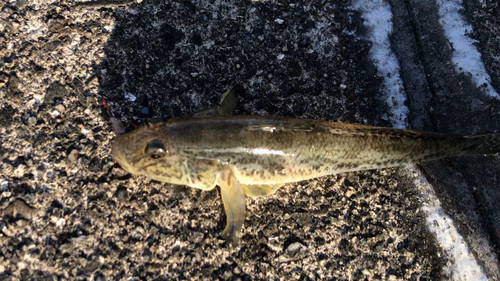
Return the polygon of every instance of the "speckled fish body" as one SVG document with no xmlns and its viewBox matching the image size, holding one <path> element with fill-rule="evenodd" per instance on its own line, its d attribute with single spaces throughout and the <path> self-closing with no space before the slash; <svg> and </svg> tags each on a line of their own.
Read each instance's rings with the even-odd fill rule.
<svg viewBox="0 0 500 281">
<path fill-rule="evenodd" d="M 171 120 L 167 122 L 143 126 L 132 132 L 119 137 L 113 147 L 113 156 L 122 167 L 133 174 L 143 175 L 156 180 L 208 190 L 219 184 L 228 221 L 224 233 L 230 243 L 237 243 L 244 218 L 244 194 L 251 196 L 267 195 L 273 192 L 284 183 L 295 182 L 343 172 L 398 166 L 457 155 L 474 153 L 489 154 L 499 153 L 500 147 L 500 134 L 492 134 L 473 136 L 459 136 L 377 127 L 311 120 L 244 116 L 231 117 L 183 118 Z"/>
</svg>

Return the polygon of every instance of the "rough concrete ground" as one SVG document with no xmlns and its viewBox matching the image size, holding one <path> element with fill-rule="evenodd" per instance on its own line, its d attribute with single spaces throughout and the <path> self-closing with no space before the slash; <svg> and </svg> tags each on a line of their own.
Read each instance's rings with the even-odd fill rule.
<svg viewBox="0 0 500 281">
<path fill-rule="evenodd" d="M 417 195 L 408 179 L 395 169 L 344 174 L 285 186 L 272 197 L 250 200 L 241 249 L 227 249 L 219 235 L 225 222 L 218 192 L 206 192 L 168 185 L 124 174 L 108 155 L 114 136 L 98 102 L 103 98 L 124 121 L 137 123 L 187 115 L 213 106 L 232 81 L 241 86 L 238 114 L 285 116 L 388 126 L 386 105 L 378 98 L 382 80 L 368 55 L 370 44 L 364 38 L 365 30 L 359 12 L 351 10 L 349 1 L 281 1 L 249 2 L 233 0 L 193 1 L 20 1 L 0 1 L 0 158 L 1 204 L 5 207 L 0 223 L 0 268 L 2 279 L 99 279 L 280 279 L 338 279 L 342 280 L 377 279 L 442 279 L 441 268 L 447 262 L 434 239 L 426 230 Z M 409 124 L 411 128 L 450 133 L 480 133 L 499 129 L 498 101 L 483 98 L 466 76 L 455 72 L 449 62 L 449 44 L 443 41 L 433 1 L 392 1 L 394 19 L 393 48 L 400 62 L 410 110 Z M 500 280 L 489 253 L 481 251 L 481 241 L 488 241 L 499 252 L 498 170 L 500 166 L 497 159 L 474 158 L 426 164 L 423 168 L 491 280 Z M 499 85 L 498 12 L 495 1 L 478 3 L 466 2 L 464 14 L 474 27 L 474 34 L 495 87 Z"/>
<path fill-rule="evenodd" d="M 450 62 L 453 46 L 443 35 L 436 6 L 434 1 L 391 1 L 396 19 L 402 22 L 394 24 L 399 28 L 393 35 L 393 45 L 402 66 L 409 102 L 410 112 L 415 114 L 410 120 L 411 128 L 451 133 L 462 134 L 481 133 L 498 131 L 500 103 L 498 99 L 490 98 L 484 94 L 482 87 L 476 87 L 471 81 L 471 73 L 457 73 Z M 498 279 L 498 274 L 500 235 L 500 211 L 498 203 L 500 198 L 500 184 L 498 180 L 500 169 L 498 158 L 489 158 L 469 157 L 469 158 L 438 161 L 424 164 L 422 168 L 443 203 L 473 252 L 479 259 L 481 264 L 492 272 L 498 272 L 492 276 Z M 495 8 L 498 4 L 485 2 L 481 5 L 468 3 L 463 13 L 464 18 L 474 26 L 471 36 L 476 40 L 485 65 L 492 80 L 491 84 L 498 89 L 499 73 L 491 67 L 498 64 L 500 50 L 491 43 L 500 41 L 499 32 L 492 32 L 499 26 L 495 24 L 498 12 Z M 485 241 L 490 241 L 494 255 L 488 254 L 483 250 Z"/>
</svg>

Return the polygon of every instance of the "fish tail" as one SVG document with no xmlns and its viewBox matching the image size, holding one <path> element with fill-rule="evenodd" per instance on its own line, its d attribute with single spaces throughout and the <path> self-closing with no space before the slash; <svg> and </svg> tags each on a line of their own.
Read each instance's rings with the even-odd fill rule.
<svg viewBox="0 0 500 281">
<path fill-rule="evenodd" d="M 464 136 L 463 139 L 467 145 L 466 146 L 463 152 L 466 154 L 479 154 L 500 155 L 500 133 L 492 133 L 490 134 L 485 134 L 468 136 Z"/>
</svg>

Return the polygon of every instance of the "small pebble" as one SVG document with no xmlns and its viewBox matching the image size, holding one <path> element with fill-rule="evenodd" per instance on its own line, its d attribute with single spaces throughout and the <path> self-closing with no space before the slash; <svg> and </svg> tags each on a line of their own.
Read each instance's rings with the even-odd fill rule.
<svg viewBox="0 0 500 281">
<path fill-rule="evenodd" d="M 76 162 L 78 158 L 78 150 L 74 149 L 69 153 L 69 154 L 67 158 L 67 159 L 70 164 L 72 164 L 76 163 Z"/>
<path fill-rule="evenodd" d="M 59 112 L 61 114 L 63 114 L 65 111 L 65 107 L 61 104 L 59 104 L 55 106 L 55 110 Z"/>
<path fill-rule="evenodd" d="M 140 113 L 140 117 L 147 118 L 151 118 L 152 116 L 152 111 L 149 106 L 145 106 L 141 108 Z"/>
<path fill-rule="evenodd" d="M 192 234 L 194 238 L 194 240 L 197 244 L 198 243 L 202 242 L 204 238 L 204 234 L 201 232 L 193 232 Z"/>
<path fill-rule="evenodd" d="M 307 252 L 307 247 L 304 245 L 298 242 L 293 242 L 295 243 L 290 244 L 285 251 L 290 256 L 294 256 L 300 253 L 301 254 Z"/>
<path fill-rule="evenodd" d="M 275 236 L 276 237 L 270 237 L 269 236 L 268 241 L 273 244 L 277 244 L 279 241 L 279 237 Z"/>
<path fill-rule="evenodd" d="M 14 227 L 13 226 L 7 227 L 5 224 L 1 230 L 1 231 L 5 236 L 9 237 L 13 237 L 15 233 L 14 231 Z"/>
<path fill-rule="evenodd" d="M 27 204 L 23 199 L 17 198 L 10 202 L 8 206 L 3 209 L 2 213 L 5 215 L 9 215 L 13 216 L 22 215 L 24 218 L 28 219 L 32 219 L 32 218 L 36 212 L 36 209 Z"/>
<path fill-rule="evenodd" d="M 122 186 L 118 186 L 118 187 L 115 193 L 115 196 L 119 201 L 124 202 L 128 201 L 128 192 L 126 188 Z"/>
<path fill-rule="evenodd" d="M 345 196 L 347 197 L 351 197 L 355 192 L 355 189 L 351 187 L 348 187 L 345 192 Z"/>
<path fill-rule="evenodd" d="M 3 191 L 7 191 L 7 190 L 9 186 L 9 182 L 7 180 L 3 179 L 1 179 L 0 182 L 0 189 Z"/>
<path fill-rule="evenodd" d="M 66 222 L 67 221 L 63 218 L 61 218 L 56 222 L 56 226 L 59 228 L 63 228 L 65 226 Z"/>
<path fill-rule="evenodd" d="M 111 117 L 110 120 L 114 132 L 119 135 L 125 133 L 126 128 L 122 121 L 117 118 L 113 117 Z"/>
<path fill-rule="evenodd" d="M 133 94 L 129 92 L 127 92 L 124 94 L 126 99 L 129 101 L 133 102 L 136 101 L 137 97 Z"/>
</svg>

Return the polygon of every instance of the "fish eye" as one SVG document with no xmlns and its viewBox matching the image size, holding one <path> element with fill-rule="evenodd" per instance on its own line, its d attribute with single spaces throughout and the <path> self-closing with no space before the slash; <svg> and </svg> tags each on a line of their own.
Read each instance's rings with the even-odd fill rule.
<svg viewBox="0 0 500 281">
<path fill-rule="evenodd" d="M 145 154 L 151 155 L 149 156 L 154 159 L 158 159 L 164 156 L 167 152 L 167 151 L 162 141 L 158 140 L 153 140 L 146 146 L 145 150 Z"/>
</svg>

